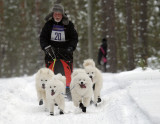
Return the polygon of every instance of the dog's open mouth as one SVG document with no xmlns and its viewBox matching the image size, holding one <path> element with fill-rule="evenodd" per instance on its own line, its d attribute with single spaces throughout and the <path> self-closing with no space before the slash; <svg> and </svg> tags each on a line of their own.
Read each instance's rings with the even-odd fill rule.
<svg viewBox="0 0 160 124">
<path fill-rule="evenodd" d="M 51 90 L 51 95 L 53 96 L 55 94 L 54 90 Z"/>
<path fill-rule="evenodd" d="M 93 77 L 91 76 L 89 76 L 92 82 L 93 82 Z"/>
<path fill-rule="evenodd" d="M 45 84 L 42 84 L 42 89 L 45 89 Z"/>
<path fill-rule="evenodd" d="M 85 84 L 80 84 L 81 89 L 82 88 L 86 88 Z"/>
</svg>

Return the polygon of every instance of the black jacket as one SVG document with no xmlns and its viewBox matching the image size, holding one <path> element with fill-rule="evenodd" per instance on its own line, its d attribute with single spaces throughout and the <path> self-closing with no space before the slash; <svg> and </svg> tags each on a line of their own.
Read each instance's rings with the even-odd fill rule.
<svg viewBox="0 0 160 124">
<path fill-rule="evenodd" d="M 106 59 L 107 53 L 107 44 L 106 43 L 102 43 L 98 51 L 98 63 L 99 65 L 102 59 L 102 57 L 105 57 Z M 105 53 L 104 55 L 102 51 L 101 50 L 101 46 L 105 52 Z"/>
<path fill-rule="evenodd" d="M 70 53 L 70 54 L 66 52 L 66 50 L 68 47 L 72 47 L 73 49 L 74 50 L 75 50 L 78 42 L 78 35 L 76 31 L 72 22 L 70 20 L 68 25 L 64 25 L 62 22 L 62 21 L 58 23 L 54 21 L 53 17 L 51 20 L 47 21 L 42 29 L 40 36 L 40 44 L 43 51 L 45 47 L 51 45 L 55 53 L 57 59 L 63 59 L 68 61 L 72 61 L 73 57 L 73 53 Z M 58 41 L 51 40 L 51 34 L 53 29 L 53 25 L 54 26 L 56 25 L 64 27 L 65 41 L 61 42 L 56 42 Z M 53 61 L 51 57 L 50 56 L 46 54 L 45 59 L 45 60 L 49 61 Z M 53 57 L 54 59 L 54 56 Z"/>
</svg>

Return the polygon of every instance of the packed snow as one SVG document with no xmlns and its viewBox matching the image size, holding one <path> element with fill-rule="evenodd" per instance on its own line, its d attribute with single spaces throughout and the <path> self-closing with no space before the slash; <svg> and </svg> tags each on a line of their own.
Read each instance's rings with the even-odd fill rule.
<svg viewBox="0 0 160 124">
<path fill-rule="evenodd" d="M 38 106 L 37 96 L 35 86 L 35 75 L 31 76 L 20 77 L 10 78 L 6 78 L 0 79 L 0 124 L 62 124 L 159 124 L 160 122 L 160 71 L 147 68 L 144 72 L 140 67 L 132 71 L 128 71 L 114 74 L 110 73 L 103 73 L 104 82 L 103 83 L 103 88 L 101 94 L 103 102 L 96 107 L 93 103 L 87 108 L 87 112 L 83 113 L 76 108 L 74 106 L 72 102 L 66 99 L 65 104 L 65 115 L 60 115 L 57 107 L 54 116 L 50 116 L 48 111 L 45 111 L 43 106 Z"/>
</svg>

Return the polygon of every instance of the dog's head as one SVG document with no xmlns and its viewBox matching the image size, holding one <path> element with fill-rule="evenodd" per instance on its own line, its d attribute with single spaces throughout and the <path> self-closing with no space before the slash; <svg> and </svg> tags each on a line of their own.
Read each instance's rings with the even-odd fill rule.
<svg viewBox="0 0 160 124">
<path fill-rule="evenodd" d="M 93 83 L 93 80 L 96 74 L 96 68 L 91 66 L 89 66 L 85 67 L 85 69 L 86 73 L 92 81 Z"/>
<path fill-rule="evenodd" d="M 49 79 L 51 79 L 54 75 L 53 71 L 49 70 L 51 69 L 45 68 L 41 68 L 37 73 L 36 79 L 37 78 L 39 80 L 39 84 L 42 89 L 45 89 L 46 85 L 46 83 L 47 83 Z"/>
<path fill-rule="evenodd" d="M 86 73 L 80 73 L 75 76 L 77 77 L 74 77 L 74 80 L 75 84 L 73 85 L 78 85 L 75 87 L 78 87 L 82 89 L 86 89 L 88 87 L 92 85 L 92 84 L 91 80 Z"/>
<path fill-rule="evenodd" d="M 56 83 L 52 82 L 53 80 L 49 82 L 48 83 L 46 86 L 46 90 L 49 94 L 51 96 L 55 96 L 57 92 L 57 87 Z M 55 81 L 55 80 L 54 79 L 54 81 Z"/>
<path fill-rule="evenodd" d="M 56 78 L 58 77 L 53 77 L 51 80 L 50 79 L 46 85 L 46 90 L 50 96 L 56 97 L 58 94 L 63 93 L 64 93 L 65 87 L 63 82 L 57 79 Z"/>
</svg>

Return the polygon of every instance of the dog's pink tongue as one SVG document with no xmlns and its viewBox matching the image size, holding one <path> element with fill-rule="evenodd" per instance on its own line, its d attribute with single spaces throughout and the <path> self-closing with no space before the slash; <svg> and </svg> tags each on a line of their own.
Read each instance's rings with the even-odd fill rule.
<svg viewBox="0 0 160 124">
<path fill-rule="evenodd" d="M 85 88 L 87 87 L 83 84 L 79 86 L 81 86 L 81 88 Z"/>
</svg>

